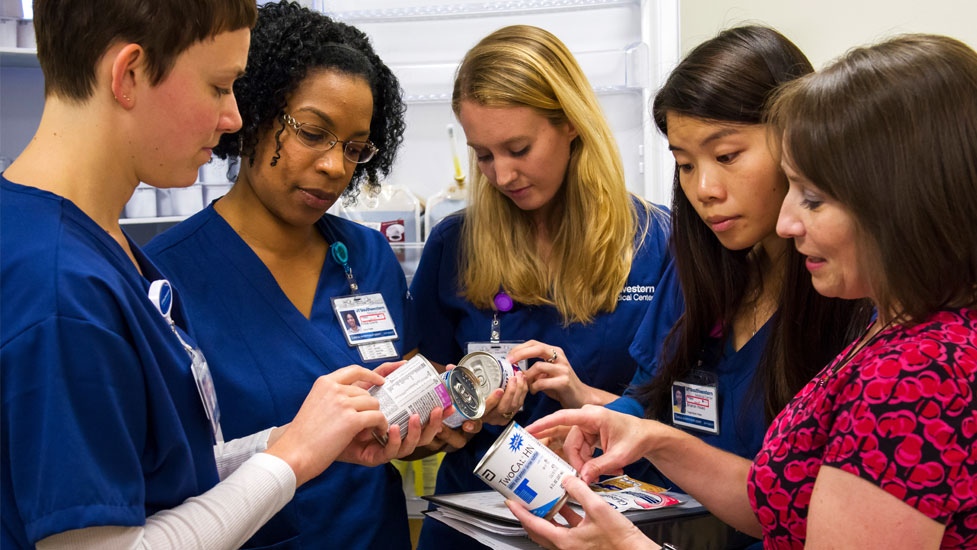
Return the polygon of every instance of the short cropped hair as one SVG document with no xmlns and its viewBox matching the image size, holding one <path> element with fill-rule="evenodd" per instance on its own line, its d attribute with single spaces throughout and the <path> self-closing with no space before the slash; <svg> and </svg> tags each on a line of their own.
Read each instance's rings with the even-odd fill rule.
<svg viewBox="0 0 977 550">
<path fill-rule="evenodd" d="M 253 27 L 257 15 L 255 0 L 35 0 L 33 7 L 38 57 L 45 79 L 45 96 L 55 96 L 83 102 L 93 94 L 96 82 L 95 66 L 107 50 L 117 42 L 136 43 L 145 48 L 152 84 L 156 85 L 165 78 L 178 55 L 197 42 L 223 32 Z"/>
<path fill-rule="evenodd" d="M 958 40 L 936 35 L 904 35 L 870 47 L 854 49 L 824 70 L 787 85 L 769 108 L 769 118 L 787 148 L 792 165 L 811 182 L 851 212 L 855 220 L 863 270 L 869 274 L 873 295 L 882 311 L 894 311 L 900 323 L 919 322 L 940 309 L 973 306 L 977 300 L 977 118 L 977 52 Z"/>
</svg>

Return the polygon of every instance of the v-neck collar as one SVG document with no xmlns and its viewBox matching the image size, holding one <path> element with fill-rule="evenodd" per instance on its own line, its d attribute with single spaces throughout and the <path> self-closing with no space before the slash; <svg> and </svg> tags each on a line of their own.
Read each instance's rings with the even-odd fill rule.
<svg viewBox="0 0 977 550">
<path fill-rule="evenodd" d="M 317 323 L 330 322 L 328 315 L 331 311 L 331 301 L 324 294 L 328 285 L 327 279 L 335 272 L 330 267 L 328 258 L 321 269 L 309 318 L 305 317 L 287 297 L 268 268 L 251 248 L 211 205 L 207 209 L 215 231 L 207 232 L 211 247 L 220 251 L 225 260 L 241 274 L 241 279 L 254 290 L 256 297 L 261 299 L 267 304 L 269 312 L 274 312 L 288 328 L 314 352 L 324 364 L 332 365 L 337 357 L 346 356 L 350 352 L 342 341 L 342 348 L 317 327 Z M 323 232 L 325 220 L 319 220 L 316 227 Z"/>
</svg>

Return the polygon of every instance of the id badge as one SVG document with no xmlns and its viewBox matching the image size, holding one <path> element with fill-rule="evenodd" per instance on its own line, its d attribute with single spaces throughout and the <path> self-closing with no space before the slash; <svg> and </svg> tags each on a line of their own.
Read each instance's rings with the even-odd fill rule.
<svg viewBox="0 0 977 550">
<path fill-rule="evenodd" d="M 673 425 L 713 434 L 719 434 L 719 425 L 718 380 L 716 376 L 704 371 L 693 371 L 692 375 L 684 379 L 673 383 L 671 391 L 672 413 L 672 421 Z"/>
<path fill-rule="evenodd" d="M 391 340 L 398 338 L 397 332 L 382 295 L 378 293 L 358 294 L 331 298 L 333 308 L 349 345 L 356 346 Z"/>
<path fill-rule="evenodd" d="M 511 349 L 518 345 L 523 343 L 523 341 L 488 342 L 468 342 L 466 355 L 477 351 L 489 353 L 498 359 L 505 359 Z M 525 373 L 528 368 L 528 361 L 524 359 L 513 365 Z"/>
<path fill-rule="evenodd" d="M 209 367 L 203 354 L 197 348 L 191 348 L 190 353 L 192 358 L 191 369 L 206 415 L 210 423 L 216 441 L 220 442 L 222 438 L 220 431 L 220 412 L 215 389 L 213 381 Z"/>
<path fill-rule="evenodd" d="M 224 444 L 220 424 L 220 412 L 213 380 L 205 358 L 201 351 L 195 347 L 190 345 L 177 328 L 171 316 L 174 295 L 169 280 L 160 279 L 150 282 L 147 297 L 164 319 L 191 359 L 191 371 L 216 443 L 220 447 Z"/>
<path fill-rule="evenodd" d="M 396 357 L 397 353 L 392 341 L 398 338 L 395 326 L 382 295 L 378 293 L 358 294 L 331 298 L 333 308 L 348 344 L 356 347 L 363 361 L 374 361 Z"/>
</svg>

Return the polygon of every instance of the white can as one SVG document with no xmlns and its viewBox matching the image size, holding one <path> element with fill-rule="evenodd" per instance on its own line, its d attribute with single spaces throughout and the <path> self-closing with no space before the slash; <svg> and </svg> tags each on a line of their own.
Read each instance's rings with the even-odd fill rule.
<svg viewBox="0 0 977 550">
<path fill-rule="evenodd" d="M 479 391 L 484 401 L 497 388 L 505 389 L 508 381 L 518 369 L 504 359 L 500 359 L 489 353 L 481 351 L 477 351 L 468 354 L 458 361 L 458 366 L 467 368 L 477 377 L 479 385 Z"/>
<path fill-rule="evenodd" d="M 379 401 L 381 411 L 391 425 L 399 425 L 401 437 L 407 436 L 409 419 L 412 414 L 419 413 L 422 424 L 428 423 L 432 409 L 439 407 L 446 408 L 451 405 L 451 399 L 435 368 L 423 355 L 417 354 L 388 376 L 382 386 L 374 386 L 367 391 Z M 381 444 L 386 445 L 387 436 L 374 431 L 373 435 Z"/>
<path fill-rule="evenodd" d="M 523 429 L 519 424 L 512 421 L 492 445 L 478 464 L 473 473 L 494 489 L 508 498 L 521 501 L 534 515 L 548 519 L 552 518 L 565 502 L 568 496 L 561 482 L 568 475 L 576 475 L 576 471 L 552 451 Z"/>
<path fill-rule="evenodd" d="M 451 428 L 459 428 L 467 419 L 476 420 L 482 417 L 485 411 L 485 397 L 479 393 L 477 377 L 468 369 L 459 365 L 454 368 L 441 374 L 441 378 L 447 390 L 455 410 L 451 416 L 443 420 L 444 424 Z"/>
</svg>

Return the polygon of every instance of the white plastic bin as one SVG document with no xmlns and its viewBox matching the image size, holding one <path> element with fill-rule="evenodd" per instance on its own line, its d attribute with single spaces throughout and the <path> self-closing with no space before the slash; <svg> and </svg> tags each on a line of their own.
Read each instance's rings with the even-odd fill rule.
<svg viewBox="0 0 977 550">
<path fill-rule="evenodd" d="M 134 191 L 132 196 L 124 208 L 123 214 L 125 218 L 152 218 L 157 216 L 157 190 L 145 183 L 140 183 Z"/>
<path fill-rule="evenodd" d="M 189 187 L 183 188 L 160 189 L 157 193 L 158 203 L 158 213 L 159 217 L 187 216 L 191 215 L 201 210 L 203 205 L 202 192 L 202 186 L 199 184 L 195 184 Z"/>
</svg>

